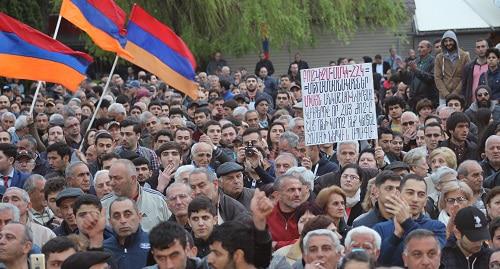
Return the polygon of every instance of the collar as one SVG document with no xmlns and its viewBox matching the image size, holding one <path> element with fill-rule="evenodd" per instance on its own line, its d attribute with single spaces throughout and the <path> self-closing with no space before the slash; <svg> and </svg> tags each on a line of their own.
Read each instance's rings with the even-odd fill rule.
<svg viewBox="0 0 500 269">
<path fill-rule="evenodd" d="M 15 170 L 12 166 L 10 172 L 5 175 L 2 175 L 2 177 L 5 176 L 9 176 L 10 179 L 12 179 L 14 175 L 14 170 Z"/>
</svg>

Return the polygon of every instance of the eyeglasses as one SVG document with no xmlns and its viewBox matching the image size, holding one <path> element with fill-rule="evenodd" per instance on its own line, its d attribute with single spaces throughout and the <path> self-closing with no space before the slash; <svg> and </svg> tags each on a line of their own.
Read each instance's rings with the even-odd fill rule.
<svg viewBox="0 0 500 269">
<path fill-rule="evenodd" d="M 411 125 L 412 126 L 417 122 L 414 121 L 410 121 L 406 122 L 403 122 L 402 125 L 405 126 Z"/>
<path fill-rule="evenodd" d="M 454 204 L 456 203 L 460 204 L 468 200 L 466 199 L 468 198 L 462 197 L 459 197 L 455 198 L 447 198 L 445 199 L 446 203 L 450 204 Z"/>
<path fill-rule="evenodd" d="M 343 179 L 349 179 L 354 181 L 356 180 L 360 180 L 360 178 L 358 176 L 354 175 L 343 174 L 341 177 Z"/>
</svg>

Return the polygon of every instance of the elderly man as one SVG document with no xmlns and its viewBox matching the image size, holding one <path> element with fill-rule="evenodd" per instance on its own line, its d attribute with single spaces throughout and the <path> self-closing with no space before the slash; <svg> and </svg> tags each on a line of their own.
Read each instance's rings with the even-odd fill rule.
<svg viewBox="0 0 500 269">
<path fill-rule="evenodd" d="M 219 179 L 222 191 L 227 195 L 236 200 L 246 207 L 248 209 L 250 209 L 250 203 L 254 194 L 254 189 L 244 188 L 243 175 L 244 168 L 238 164 L 234 162 L 227 162 L 218 167 L 217 172 L 217 176 Z"/>
<path fill-rule="evenodd" d="M 358 158 L 359 154 L 359 145 L 358 141 L 348 141 L 344 142 L 339 142 L 337 145 L 337 151 L 336 155 L 340 169 L 344 166 L 351 163 L 353 164 L 357 163 Z M 319 193 L 320 190 L 329 186 L 334 185 L 340 186 L 340 178 L 341 177 L 337 176 L 338 172 L 331 172 L 317 178 L 314 189 L 315 193 Z"/>
<path fill-rule="evenodd" d="M 416 229 L 408 234 L 406 238 L 404 243 L 405 247 L 402 256 L 405 267 L 409 269 L 419 269 L 421 268 L 436 269 L 440 268 L 441 250 L 440 244 L 438 239 L 432 231 L 424 229 Z"/>
<path fill-rule="evenodd" d="M 65 171 L 67 186 L 75 188 L 80 188 L 83 192 L 88 193 L 93 192 L 93 189 L 91 192 L 91 176 L 90 171 L 87 165 L 84 162 L 78 161 L 69 164 L 66 168 Z"/>
<path fill-rule="evenodd" d="M 218 222 L 219 224 L 225 221 L 234 220 L 238 218 L 246 216 L 247 212 L 246 208 L 242 204 L 220 191 L 219 190 L 219 181 L 214 173 L 206 168 L 196 168 L 190 175 L 188 181 L 190 186 L 193 191 L 192 195 L 195 197 L 200 195 L 204 195 L 208 197 L 216 207 L 218 210 Z"/>
<path fill-rule="evenodd" d="M 324 229 L 310 231 L 304 238 L 303 241 L 303 258 L 306 264 L 305 268 L 327 268 L 336 269 L 341 256 L 342 246 L 338 237 L 335 233 L 330 230 Z"/>
<path fill-rule="evenodd" d="M 365 226 L 360 226 L 350 230 L 347 234 L 345 240 L 345 254 L 362 249 L 368 254 L 375 260 L 379 258 L 381 243 L 381 237 L 377 232 L 372 229 Z"/>
<path fill-rule="evenodd" d="M 29 210 L 31 206 L 30 198 L 28 194 L 25 190 L 15 187 L 11 187 L 7 189 L 2 199 L 2 202 L 12 204 L 18 208 L 20 213 L 20 223 L 25 225 L 34 232 L 33 244 L 34 244 L 40 247 L 44 245 L 48 241 L 57 236 L 50 229 L 34 222 L 29 215 Z"/>
<path fill-rule="evenodd" d="M 304 185 L 300 178 L 296 176 L 282 176 L 277 178 L 274 184 L 274 188 L 278 193 L 278 200 L 274 208 L 272 213 L 268 216 L 267 220 L 273 240 L 273 247 L 277 249 L 295 242 L 299 237 L 297 220 L 291 216 L 296 212 L 297 208 L 303 203 L 302 191 Z"/>
<path fill-rule="evenodd" d="M 417 128 L 419 121 L 418 116 L 414 113 L 410 111 L 405 111 L 401 116 L 401 129 L 403 137 L 403 149 L 404 151 L 408 151 L 416 147 L 416 140 Z"/>
<path fill-rule="evenodd" d="M 63 221 L 60 226 L 54 229 L 54 233 L 58 236 L 65 236 L 76 233 L 78 230 L 78 228 L 73 210 L 73 206 L 77 198 L 78 197 L 84 194 L 82 190 L 78 188 L 65 188 L 57 194 L 56 199 L 56 204 L 59 209 L 63 219 Z"/>
<path fill-rule="evenodd" d="M 67 118 L 66 119 L 64 123 L 64 132 L 66 140 L 69 146 L 74 149 L 77 149 L 82 141 L 81 128 L 79 119 L 71 116 Z"/>
<path fill-rule="evenodd" d="M 499 171 L 500 171 L 500 136 L 496 135 L 492 135 L 486 140 L 485 147 L 485 152 L 486 158 L 482 161 L 481 165 L 483 168 L 484 173 L 484 177 L 487 178 Z"/>
<path fill-rule="evenodd" d="M 111 224 L 113 231 L 113 236 L 107 239 L 103 243 L 103 247 L 113 253 L 113 259 L 118 268 L 142 268 L 146 266 L 147 259 L 150 248 L 149 247 L 149 242 L 148 233 L 144 232 L 140 226 L 141 218 L 141 214 L 134 201 L 128 198 L 120 197 L 111 202 L 109 214 L 109 223 Z"/>
<path fill-rule="evenodd" d="M 109 177 L 109 170 L 100 170 L 96 172 L 94 180 L 94 187 L 96 194 L 96 196 L 100 199 L 101 199 L 106 195 L 112 192 L 111 183 L 111 181 Z"/>
<path fill-rule="evenodd" d="M 20 223 L 11 223 L 4 226 L 0 233 L 0 262 L 4 263 L 5 267 L 8 269 L 28 269 L 28 255 L 32 249 L 33 241 L 33 235 L 30 229 L 26 226 Z"/>
<path fill-rule="evenodd" d="M 472 202 L 472 205 L 476 207 L 486 214 L 486 208 L 484 202 L 486 199 L 487 194 L 489 190 L 485 190 L 483 187 L 483 171 L 481 165 L 477 161 L 471 160 L 467 160 L 461 163 L 457 169 L 458 179 L 463 181 L 470 187 L 473 192 L 474 196 L 474 200 L 468 202 Z"/>
<path fill-rule="evenodd" d="M 24 189 L 29 195 L 31 203 L 30 213 L 33 221 L 43 226 L 47 226 L 54 216 L 54 213 L 47 207 L 46 202 L 44 195 L 44 188 L 46 181 L 44 177 L 40 175 L 34 174 L 28 177 L 24 185 Z"/>
<path fill-rule="evenodd" d="M 277 177 L 284 175 L 290 168 L 299 166 L 296 158 L 293 154 L 285 152 L 280 154 L 276 157 L 274 165 L 275 167 L 275 172 Z"/>
<path fill-rule="evenodd" d="M 176 222 L 183 226 L 186 230 L 190 231 L 191 229 L 188 223 L 188 206 L 192 200 L 192 191 L 190 187 L 186 184 L 181 182 L 173 182 L 166 190 L 166 195 L 167 205 L 172 214 L 169 220 L 170 221 Z"/>
<path fill-rule="evenodd" d="M 142 227 L 145 231 L 149 231 L 156 225 L 162 221 L 166 221 L 170 216 L 170 212 L 168 209 L 162 194 L 153 190 L 141 187 L 138 182 L 136 169 L 131 161 L 124 159 L 119 159 L 113 163 L 109 171 L 109 177 L 111 181 L 111 185 L 113 192 L 105 196 L 101 200 L 104 208 L 109 209 L 111 202 L 121 196 L 130 198 L 137 201 L 137 206 L 143 215 L 141 222 Z"/>
</svg>

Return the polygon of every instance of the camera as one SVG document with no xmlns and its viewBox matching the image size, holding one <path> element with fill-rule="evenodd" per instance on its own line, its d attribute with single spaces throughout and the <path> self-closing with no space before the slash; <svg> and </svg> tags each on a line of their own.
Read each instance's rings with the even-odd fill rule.
<svg viewBox="0 0 500 269">
<path fill-rule="evenodd" d="M 247 143 L 245 147 L 245 156 L 250 157 L 254 156 L 255 155 L 255 151 L 254 146 L 252 141 L 251 141 L 247 142 Z"/>
</svg>

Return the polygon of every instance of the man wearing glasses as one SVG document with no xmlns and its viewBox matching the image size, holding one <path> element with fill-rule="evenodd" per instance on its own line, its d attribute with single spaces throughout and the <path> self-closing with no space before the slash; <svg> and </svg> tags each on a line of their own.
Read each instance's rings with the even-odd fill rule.
<svg viewBox="0 0 500 269">
<path fill-rule="evenodd" d="M 410 111 L 405 111 L 401 116 L 401 129 L 403 137 L 403 150 L 407 152 L 408 151 L 416 147 L 416 142 L 417 126 L 419 122 L 418 116 L 414 113 Z"/>
</svg>

